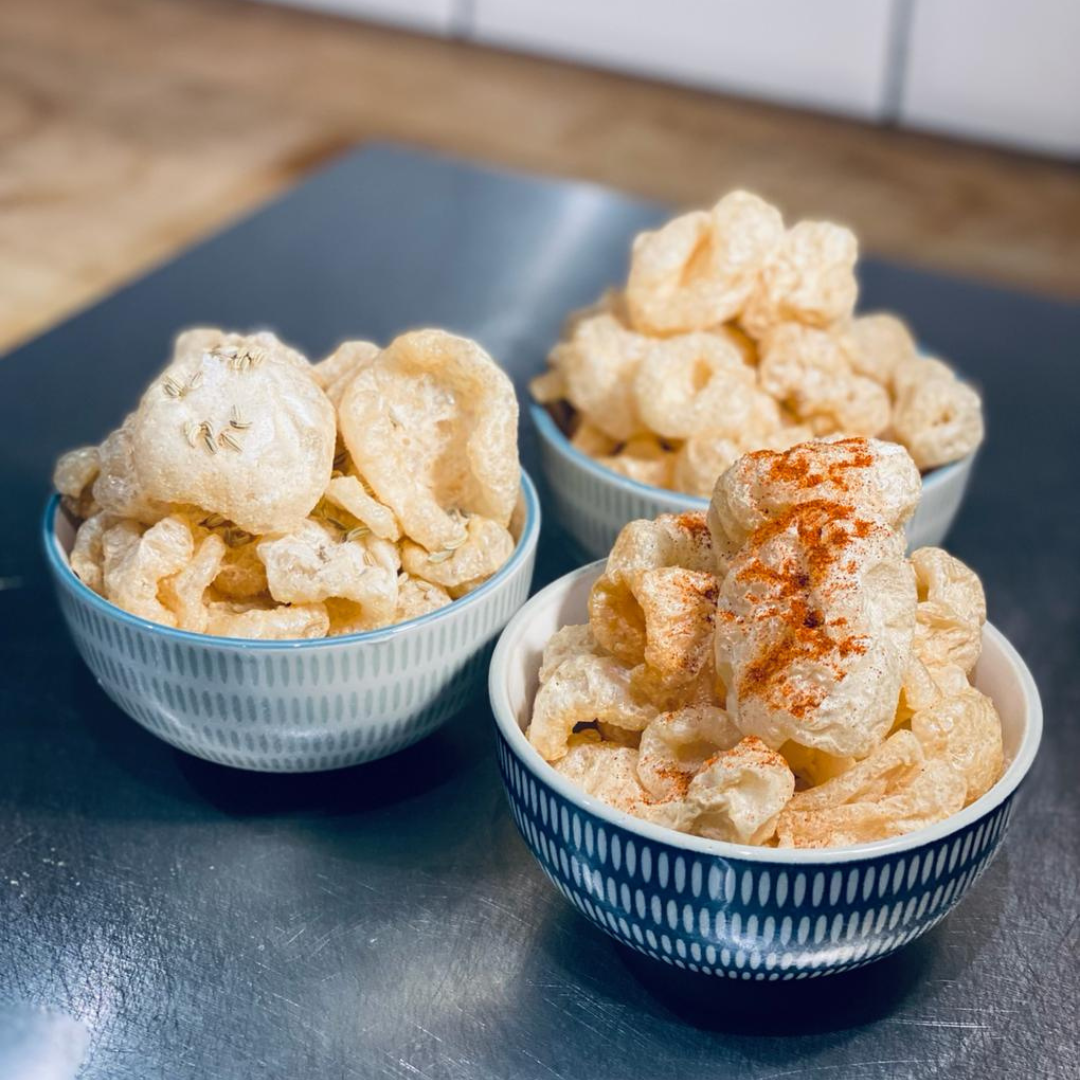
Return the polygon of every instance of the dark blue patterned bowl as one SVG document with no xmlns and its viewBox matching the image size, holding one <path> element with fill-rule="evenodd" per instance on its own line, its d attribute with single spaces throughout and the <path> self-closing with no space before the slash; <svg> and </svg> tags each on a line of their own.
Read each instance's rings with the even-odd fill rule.
<svg viewBox="0 0 1080 1080">
<path fill-rule="evenodd" d="M 338 768 L 385 757 L 425 737 L 460 709 L 480 687 L 496 637 L 529 594 L 540 527 L 540 506 L 532 482 L 523 471 L 519 520 L 511 526 L 519 542 L 507 563 L 486 583 L 445 608 L 380 630 L 313 640 L 257 641 L 196 634 L 168 628 L 127 613 L 96 594 L 78 579 L 67 562 L 75 530 L 56 497 L 48 503 L 42 539 L 63 615 L 78 650 L 101 687 L 120 708 L 149 731 L 178 748 L 211 761 L 261 772 L 302 772 Z"/>
<path fill-rule="evenodd" d="M 885 957 L 925 932 L 952 910 L 994 857 L 1005 834 L 1016 790 L 1035 758 L 1042 733 L 1041 703 L 1035 684 L 1019 655 L 998 631 L 988 624 L 974 682 L 994 701 L 1002 717 L 1007 768 L 1003 777 L 987 794 L 946 821 L 893 840 L 828 850 L 788 850 L 748 847 L 689 836 L 646 823 L 584 794 L 555 771 L 533 749 L 523 734 L 537 686 L 537 673 L 543 644 L 558 626 L 587 621 L 587 593 L 604 565 L 596 562 L 553 583 L 529 601 L 507 625 L 492 659 L 489 688 L 498 731 L 498 761 L 517 827 L 546 874 L 564 896 L 601 929 L 646 955 L 691 970 L 750 980 L 792 980 L 840 972 Z"/>
</svg>

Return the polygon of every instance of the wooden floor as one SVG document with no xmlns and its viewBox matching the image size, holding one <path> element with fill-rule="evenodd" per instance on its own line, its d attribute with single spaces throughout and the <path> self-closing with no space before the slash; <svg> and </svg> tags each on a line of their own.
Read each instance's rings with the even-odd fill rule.
<svg viewBox="0 0 1080 1080">
<path fill-rule="evenodd" d="M 350 146 L 374 138 L 394 138 L 546 174 L 585 178 L 678 204 L 703 204 L 735 185 L 748 186 L 779 202 L 789 215 L 826 215 L 853 224 L 867 249 L 920 264 L 1071 297 L 1080 297 L 1080 172 L 1067 165 L 735 100 L 241 0 L 4 0 L 0 26 L 0 349 L 32 334 L 261 201 Z"/>
</svg>

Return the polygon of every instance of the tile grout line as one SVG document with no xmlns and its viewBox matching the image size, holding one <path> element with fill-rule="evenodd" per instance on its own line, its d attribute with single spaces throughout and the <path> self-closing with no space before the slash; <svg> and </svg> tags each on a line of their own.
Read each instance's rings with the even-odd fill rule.
<svg viewBox="0 0 1080 1080">
<path fill-rule="evenodd" d="M 888 45 L 886 50 L 881 123 L 885 126 L 894 126 L 899 123 L 905 89 L 912 30 L 917 0 L 893 0 L 889 22 Z"/>
<path fill-rule="evenodd" d="M 452 0 L 452 8 L 450 19 L 449 31 L 452 38 L 458 40 L 472 40 L 475 26 L 476 4 L 477 0 Z"/>
</svg>

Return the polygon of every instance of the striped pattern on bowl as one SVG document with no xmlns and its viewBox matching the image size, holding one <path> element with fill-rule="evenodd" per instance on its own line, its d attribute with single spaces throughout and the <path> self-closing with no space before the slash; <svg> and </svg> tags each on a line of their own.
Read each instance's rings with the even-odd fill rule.
<svg viewBox="0 0 1080 1080">
<path fill-rule="evenodd" d="M 61 610 L 79 652 L 104 691 L 127 715 L 172 745 L 207 760 L 245 769 L 276 772 L 307 772 L 348 766 L 387 756 L 425 737 L 461 708 L 480 687 L 497 635 L 529 595 L 540 527 L 540 512 L 534 486 L 523 472 L 522 489 L 525 511 L 518 544 L 509 562 L 486 584 L 440 611 L 378 631 L 318 640 L 268 642 L 214 637 L 173 630 L 126 613 L 84 586 L 69 568 L 67 556 L 74 532 L 54 497 L 45 512 L 44 537 L 47 559 L 55 580 Z"/>
<path fill-rule="evenodd" d="M 586 918 L 621 942 L 653 958 L 696 971 L 746 980 L 792 980 L 841 972 L 888 955 L 925 932 L 952 910 L 994 857 L 1005 834 L 1018 785 L 1033 761 L 1042 731 L 1039 695 L 1023 662 L 999 632 L 987 625 L 975 681 L 995 702 L 1002 715 L 1008 769 L 993 790 L 948 820 L 896 839 L 841 849 L 795 850 L 746 847 L 679 834 L 626 815 L 582 793 L 542 760 L 524 736 L 542 645 L 557 626 L 586 619 L 587 592 L 601 567 L 596 563 L 563 578 L 533 598 L 507 626 L 493 659 L 489 686 L 499 735 L 498 762 L 515 823 L 547 877 Z"/>
<path fill-rule="evenodd" d="M 545 408 L 535 404 L 529 408 L 538 433 L 543 475 L 559 522 L 590 557 L 606 557 L 624 524 L 640 518 L 652 519 L 661 514 L 707 509 L 709 500 L 640 483 L 611 471 L 574 447 Z M 910 549 L 942 544 L 962 503 L 975 459 L 975 454 L 931 472 L 924 477 L 921 501 L 907 531 Z"/>
</svg>

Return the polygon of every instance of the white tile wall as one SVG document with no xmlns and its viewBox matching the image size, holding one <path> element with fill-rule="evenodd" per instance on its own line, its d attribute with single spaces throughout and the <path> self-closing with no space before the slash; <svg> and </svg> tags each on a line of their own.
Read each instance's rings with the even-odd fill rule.
<svg viewBox="0 0 1080 1080">
<path fill-rule="evenodd" d="M 278 2 L 392 23 L 724 91 L 948 132 L 1080 159 L 1080 0 L 272 0 Z"/>
<path fill-rule="evenodd" d="M 263 0 L 289 6 L 345 15 L 363 19 L 386 22 L 442 34 L 448 34 L 453 28 L 458 0 Z"/>
<path fill-rule="evenodd" d="M 905 123 L 1080 157 L 1080 0 L 917 0 L 911 28 L 900 116 Z"/>
<path fill-rule="evenodd" d="M 473 33 L 479 40 L 548 53 L 679 81 L 875 118 L 884 110 L 892 0 L 499 0 L 474 0 Z"/>
</svg>

